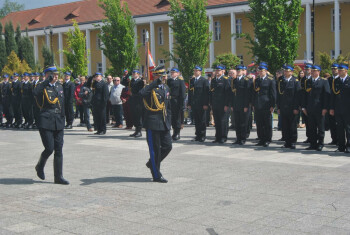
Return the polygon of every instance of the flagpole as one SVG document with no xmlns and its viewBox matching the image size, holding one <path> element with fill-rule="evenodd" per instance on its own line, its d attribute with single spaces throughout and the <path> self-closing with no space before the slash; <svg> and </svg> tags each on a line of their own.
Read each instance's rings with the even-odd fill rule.
<svg viewBox="0 0 350 235">
<path fill-rule="evenodd" d="M 148 56 L 149 52 L 149 33 L 150 32 L 146 31 L 146 49 L 145 53 L 146 57 L 146 67 L 144 76 L 146 77 L 146 84 L 149 84 L 150 77 L 149 64 L 149 54 Z"/>
</svg>

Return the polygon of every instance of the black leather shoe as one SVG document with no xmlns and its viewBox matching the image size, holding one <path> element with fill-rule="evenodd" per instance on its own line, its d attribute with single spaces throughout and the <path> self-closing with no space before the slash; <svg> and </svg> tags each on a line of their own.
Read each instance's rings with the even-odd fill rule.
<svg viewBox="0 0 350 235">
<path fill-rule="evenodd" d="M 177 134 L 171 138 L 175 141 L 176 141 L 180 139 L 180 135 L 178 134 Z"/>
<path fill-rule="evenodd" d="M 258 143 L 254 145 L 256 146 L 263 146 L 265 144 L 262 142 L 258 142 Z"/>
<path fill-rule="evenodd" d="M 337 148 L 339 149 L 335 150 L 335 152 L 345 152 L 345 148 Z"/>
<path fill-rule="evenodd" d="M 218 143 L 220 141 L 216 139 L 213 141 L 211 142 L 213 143 Z"/>
<path fill-rule="evenodd" d="M 265 142 L 263 145 L 263 147 L 269 147 L 270 142 L 269 144 L 269 142 Z"/>
<path fill-rule="evenodd" d="M 136 133 L 135 131 L 134 133 L 129 135 L 131 137 L 135 137 Z"/>
<path fill-rule="evenodd" d="M 281 138 L 277 141 L 284 141 L 284 138 Z"/>
<path fill-rule="evenodd" d="M 239 144 L 241 143 L 239 142 L 241 141 L 237 140 L 231 144 L 234 144 L 232 145 Z"/>
<path fill-rule="evenodd" d="M 292 146 L 290 145 L 285 143 L 282 147 L 281 145 L 281 148 L 290 148 Z"/>
<path fill-rule="evenodd" d="M 220 139 L 218 142 L 218 143 L 223 144 L 225 143 L 224 139 Z"/>
<path fill-rule="evenodd" d="M 227 138 L 222 138 L 222 140 L 224 143 L 227 142 Z"/>
<path fill-rule="evenodd" d="M 316 150 L 318 148 L 314 146 L 310 146 L 305 149 L 306 150 Z"/>
<path fill-rule="evenodd" d="M 199 142 L 204 142 L 206 139 L 206 137 L 200 137 Z"/>
<path fill-rule="evenodd" d="M 98 135 L 102 132 L 97 132 L 93 134 Z"/>
<path fill-rule="evenodd" d="M 290 145 L 290 149 L 296 149 L 296 145 L 294 143 Z"/>
<path fill-rule="evenodd" d="M 101 133 L 100 131 L 98 135 L 105 135 L 106 133 L 106 131 L 102 131 Z"/>
<path fill-rule="evenodd" d="M 322 145 L 318 145 L 317 147 L 317 151 L 322 151 L 322 150 L 324 146 Z"/>
<path fill-rule="evenodd" d="M 67 129 L 72 129 L 72 125 L 68 125 L 64 128 Z"/>
<path fill-rule="evenodd" d="M 146 164 L 146 167 L 150 169 L 151 165 L 151 162 L 149 160 Z"/>
<path fill-rule="evenodd" d="M 346 147 L 344 153 L 350 153 L 350 151 L 348 147 Z"/>
<path fill-rule="evenodd" d="M 165 183 L 169 182 L 162 176 L 161 177 L 157 179 L 153 179 L 153 182 Z"/>
<path fill-rule="evenodd" d="M 247 140 L 241 140 L 239 143 L 239 145 L 245 145 L 246 141 Z"/>
<path fill-rule="evenodd" d="M 328 145 L 337 145 L 337 141 L 332 140 L 329 144 L 328 142 Z"/>
<path fill-rule="evenodd" d="M 309 139 L 306 139 L 306 140 L 301 143 L 310 143 Z"/>
<path fill-rule="evenodd" d="M 142 137 L 142 133 L 140 132 L 137 132 L 137 134 L 136 132 L 134 136 L 135 138 Z"/>
<path fill-rule="evenodd" d="M 66 180 L 62 177 L 58 177 L 54 179 L 54 183 L 56 184 L 69 185 L 69 181 Z"/>
<path fill-rule="evenodd" d="M 201 137 L 197 136 L 191 140 L 192 142 L 197 141 L 201 140 L 200 139 L 200 138 Z"/>
</svg>

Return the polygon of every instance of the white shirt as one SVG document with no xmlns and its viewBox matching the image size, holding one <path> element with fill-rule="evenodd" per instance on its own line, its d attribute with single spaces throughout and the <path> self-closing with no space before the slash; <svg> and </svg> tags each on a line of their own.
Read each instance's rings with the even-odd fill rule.
<svg viewBox="0 0 350 235">
<path fill-rule="evenodd" d="M 290 78 L 286 78 L 287 82 L 289 82 L 292 77 L 288 77 Z"/>
<path fill-rule="evenodd" d="M 343 84 L 344 83 L 346 78 L 348 77 L 346 76 L 342 78 L 341 76 L 340 79 L 342 79 Z"/>
</svg>

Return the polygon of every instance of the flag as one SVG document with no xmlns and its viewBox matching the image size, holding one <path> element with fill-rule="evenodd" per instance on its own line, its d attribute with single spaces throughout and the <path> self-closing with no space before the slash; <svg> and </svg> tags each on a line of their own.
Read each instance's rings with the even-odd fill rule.
<svg viewBox="0 0 350 235">
<path fill-rule="evenodd" d="M 150 73 L 150 80 L 153 80 L 153 75 L 151 71 L 151 70 L 155 68 L 156 66 L 153 59 L 152 55 L 149 49 L 148 50 L 148 61 L 149 63 L 148 68 L 150 72 L 149 75 Z"/>
</svg>

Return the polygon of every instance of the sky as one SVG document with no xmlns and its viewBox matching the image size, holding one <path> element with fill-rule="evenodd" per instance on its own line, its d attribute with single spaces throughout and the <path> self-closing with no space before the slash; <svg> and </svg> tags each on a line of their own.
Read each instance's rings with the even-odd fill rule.
<svg viewBox="0 0 350 235">
<path fill-rule="evenodd" d="M 9 0 L 12 2 L 16 2 L 20 4 L 24 4 L 25 10 L 37 8 L 49 6 L 61 4 L 66 3 L 80 1 L 78 0 Z M 0 0 L 0 8 L 2 7 L 5 1 L 6 0 Z"/>
</svg>

